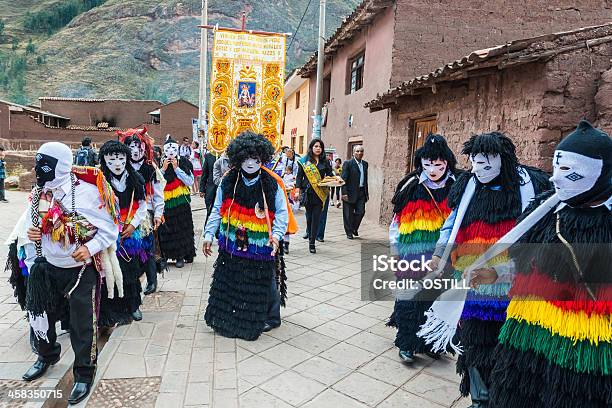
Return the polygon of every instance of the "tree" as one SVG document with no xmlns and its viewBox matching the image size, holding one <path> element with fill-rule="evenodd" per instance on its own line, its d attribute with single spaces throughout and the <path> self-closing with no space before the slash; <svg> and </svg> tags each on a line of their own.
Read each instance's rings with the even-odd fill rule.
<svg viewBox="0 0 612 408">
<path fill-rule="evenodd" d="M 0 20 L 0 42 L 3 42 L 4 40 L 4 36 L 5 24 L 3 20 L 1 18 Z"/>
</svg>

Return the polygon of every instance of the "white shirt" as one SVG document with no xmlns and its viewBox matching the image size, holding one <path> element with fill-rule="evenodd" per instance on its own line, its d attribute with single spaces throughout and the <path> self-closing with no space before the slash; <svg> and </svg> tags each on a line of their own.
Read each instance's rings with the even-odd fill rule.
<svg viewBox="0 0 612 408">
<path fill-rule="evenodd" d="M 117 240 L 119 233 L 119 228 L 102 204 L 97 187 L 82 181 L 75 186 L 75 211 L 86 219 L 98 229 L 92 240 L 84 244 L 92 256 L 104 249 L 109 247 Z M 77 262 L 71 257 L 76 249 L 76 244 L 71 244 L 65 247 L 60 243 L 52 241 L 48 235 L 42 235 L 42 251 L 48 262 L 59 268 L 72 268 L 82 266 L 82 262 Z M 52 191 L 54 200 L 59 200 L 69 212 L 72 206 L 71 197 L 71 183 L 69 181 Z M 27 258 L 25 262 L 29 269 L 33 266 L 36 255 L 33 241 L 28 241 L 25 246 Z M 29 205 L 26 211 L 26 218 L 25 229 L 32 227 L 31 216 L 31 209 Z M 92 262 L 89 258 L 87 263 Z"/>
<path fill-rule="evenodd" d="M 364 187 L 365 181 L 365 177 L 364 173 L 363 164 L 361 160 L 359 160 L 355 159 L 360 171 L 360 178 L 359 185 L 360 187 Z"/>
<path fill-rule="evenodd" d="M 160 218 L 163 216 L 165 204 L 164 199 L 164 188 L 161 182 L 161 172 L 158 172 L 156 168 L 155 170 L 157 174 L 156 180 L 153 184 L 153 192 L 152 196 L 147 198 L 147 209 L 153 212 L 155 218 Z M 137 162 L 139 163 L 132 162 L 132 165 L 135 170 L 139 171 L 142 165 L 142 162 Z"/>
<path fill-rule="evenodd" d="M 138 203 L 139 207 L 136 211 L 130 223 L 134 228 L 138 228 L 141 222 L 147 215 L 147 208 L 146 204 L 144 200 L 140 200 Z M 125 191 L 126 187 L 126 182 L 128 174 L 125 171 L 121 179 L 117 179 L 111 176 L 111 183 L 117 191 L 121 192 Z"/>
</svg>

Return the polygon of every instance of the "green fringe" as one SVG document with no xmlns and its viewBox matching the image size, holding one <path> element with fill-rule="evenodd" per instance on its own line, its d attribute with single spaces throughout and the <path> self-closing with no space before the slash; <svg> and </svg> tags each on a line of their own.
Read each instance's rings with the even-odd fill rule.
<svg viewBox="0 0 612 408">
<path fill-rule="evenodd" d="M 405 244 L 425 242 L 437 242 L 439 235 L 439 231 L 434 231 L 416 230 L 411 233 L 407 234 L 400 234 L 398 239 L 399 243 Z"/>
<path fill-rule="evenodd" d="M 547 329 L 514 319 L 507 319 L 500 332 L 499 339 L 500 343 L 509 345 L 523 352 L 531 350 L 542 355 L 549 361 L 565 369 L 569 369 L 579 373 L 600 374 L 607 376 L 612 375 L 612 343 L 602 342 L 596 345 L 586 340 L 575 342 L 568 338 L 557 335 L 553 335 Z"/>
<path fill-rule="evenodd" d="M 173 198 L 172 198 L 166 201 L 165 202 L 165 208 L 175 208 L 182 205 L 187 205 L 191 202 L 191 198 L 192 197 L 185 195 L 177 197 Z"/>
</svg>

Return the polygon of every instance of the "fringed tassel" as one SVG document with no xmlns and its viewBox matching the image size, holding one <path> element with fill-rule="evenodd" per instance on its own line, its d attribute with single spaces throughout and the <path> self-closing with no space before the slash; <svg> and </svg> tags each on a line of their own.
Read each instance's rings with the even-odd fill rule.
<svg viewBox="0 0 612 408">
<path fill-rule="evenodd" d="M 431 350 L 434 352 L 444 352 L 450 346 L 457 354 L 461 354 L 463 350 L 462 346 L 458 343 L 454 343 L 454 339 L 457 328 L 449 325 L 444 321 L 438 318 L 431 309 L 424 313 L 427 319 L 426 323 L 422 325 L 420 329 L 417 333 L 418 336 L 424 339 L 426 344 L 431 344 Z"/>
<path fill-rule="evenodd" d="M 31 269 L 27 283 L 26 308 L 34 317 L 38 316 L 42 316 L 45 311 L 55 311 L 57 307 L 54 295 L 53 284 L 48 274 L 48 263 L 44 257 L 37 257 Z"/>
<path fill-rule="evenodd" d="M 277 287 L 280 292 L 280 303 L 282 307 L 286 307 L 287 291 L 287 287 L 286 280 L 287 282 L 286 269 L 285 262 L 283 254 L 284 251 L 282 241 L 279 246 L 279 251 L 282 252 L 278 255 L 277 262 L 276 277 Z"/>
<path fill-rule="evenodd" d="M 5 267 L 5 271 L 10 271 L 10 275 L 9 282 L 13 289 L 15 297 L 22 310 L 25 310 L 26 302 L 26 283 L 19 260 L 16 240 L 9 245 L 9 251 Z"/>
</svg>

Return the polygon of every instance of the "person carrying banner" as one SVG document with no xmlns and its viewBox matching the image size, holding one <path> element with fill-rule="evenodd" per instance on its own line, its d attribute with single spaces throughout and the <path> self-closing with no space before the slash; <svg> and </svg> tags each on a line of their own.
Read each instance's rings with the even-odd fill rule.
<svg viewBox="0 0 612 408">
<path fill-rule="evenodd" d="M 431 265 L 433 269 L 440 269 L 449 257 L 457 279 L 461 279 L 464 270 L 480 255 L 515 225 L 516 220 L 535 195 L 549 188 L 548 176 L 540 170 L 520 165 L 515 152 L 515 147 L 510 138 L 499 132 L 492 132 L 472 136 L 463 146 L 462 154 L 468 155 L 472 166 L 471 173 L 465 173 L 458 177 L 448 196 L 448 205 L 453 210 L 443 225 Z M 487 268 L 495 268 L 503 279 L 493 284 L 481 285 L 476 289 L 470 290 L 462 306 L 459 338 L 464 350 L 458 359 L 457 371 L 461 376 L 460 392 L 464 396 L 471 395 L 473 408 L 486 407 L 489 399 L 490 373 L 494 363 L 493 354 L 500 328 L 503 323 L 508 302 L 507 254 L 502 254 L 488 263 Z M 429 312 L 438 306 L 436 301 L 427 313 L 427 320 L 418 333 L 429 344 L 434 343 L 434 351 L 443 351 L 451 343 L 457 329 L 457 324 L 447 324 L 445 317 Z"/>
<path fill-rule="evenodd" d="M 457 175 L 456 159 L 443 136 L 430 134 L 421 148 L 417 149 L 414 156 L 415 170 L 404 177 L 397 186 L 392 202 L 394 206 L 394 215 L 389 231 L 390 244 L 394 255 L 401 259 L 409 261 L 423 257 L 428 260 L 432 257 L 439 235 L 439 231 L 450 212 L 447 203 L 447 197 Z M 432 300 L 411 298 L 408 291 L 397 290 L 393 313 L 388 324 L 397 328 L 395 346 L 399 348 L 399 358 L 406 363 L 412 363 L 417 353 L 430 353 L 431 347 L 425 345 L 424 341 L 416 335 L 420 325 L 425 323 L 425 314 L 437 296 L 430 293 L 426 297 Z M 426 270 L 396 273 L 397 278 L 418 280 L 425 276 Z"/>
<path fill-rule="evenodd" d="M 297 227 L 289 206 L 282 179 L 261 164 L 269 161 L 274 151 L 272 145 L 264 136 L 244 131 L 230 143 L 226 151 L 232 168 L 223 178 L 217 192 L 212 213 L 205 227 L 203 251 L 206 256 L 212 255 L 212 244 L 215 233 L 219 228 L 219 253 L 215 266 L 205 318 L 206 323 L 222 336 L 247 340 L 256 340 L 261 334 L 281 325 L 280 306 L 284 305 L 286 296 L 285 274 L 282 247 L 282 239 L 286 232 L 295 233 Z"/>
<path fill-rule="evenodd" d="M 24 301 L 38 358 L 22 377 L 26 381 L 32 381 L 42 376 L 50 366 L 58 362 L 61 354 L 61 346 L 57 341 L 56 322 L 67 318 L 70 323 L 70 339 L 74 355 L 73 373 L 75 382 L 68 399 L 68 404 L 77 404 L 89 394 L 96 370 L 97 352 L 97 302 L 100 276 L 98 272 L 103 269 L 103 264 L 109 264 L 108 255 L 114 253 L 114 246 L 118 231 L 115 198 L 103 175 L 96 168 L 72 167 L 72 153 L 69 147 L 59 142 L 50 142 L 42 145 L 36 155 L 36 185 L 32 192 L 30 205 L 18 224 L 22 230 L 15 234 L 19 245 L 11 254 L 18 257 L 9 263 L 21 269 L 22 274 L 27 275 L 27 285 L 23 281 L 20 286 L 26 290 Z M 105 269 L 106 276 L 114 276 L 112 269 Z"/>
<path fill-rule="evenodd" d="M 581 121 L 576 129 L 559 143 L 553 155 L 553 190 L 538 196 L 526 212 L 526 217 L 545 210 L 510 251 L 516 273 L 510 291 L 511 299 L 493 358 L 495 363 L 491 375 L 491 407 L 510 408 L 521 406 L 567 408 L 612 407 L 612 273 L 610 267 L 612 260 L 612 139 L 604 132 L 591 126 L 587 121 Z M 472 285 L 498 280 L 496 273 L 476 275 Z"/>
</svg>

